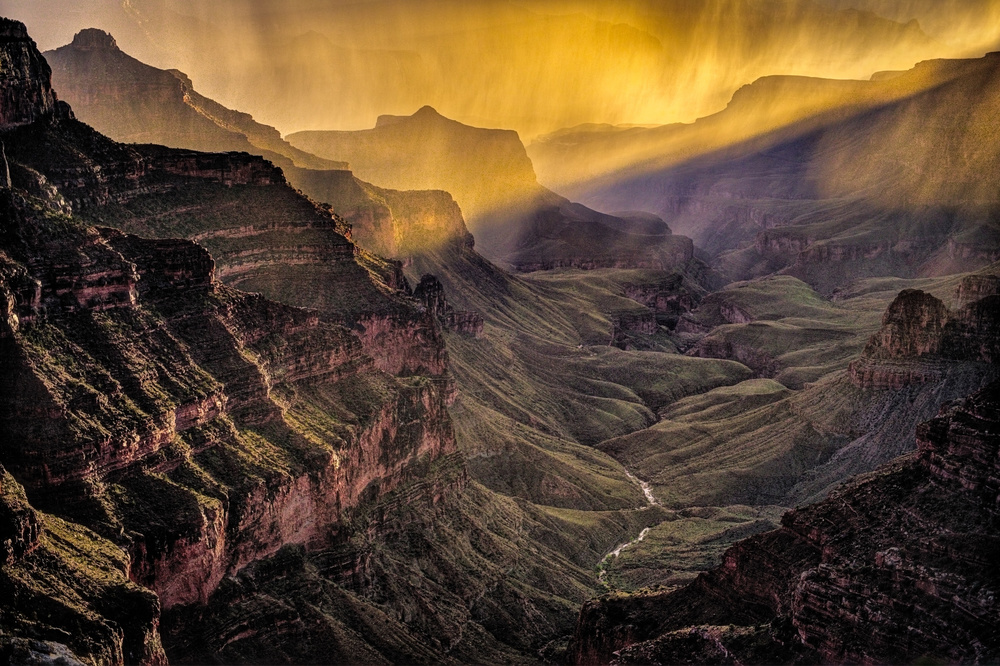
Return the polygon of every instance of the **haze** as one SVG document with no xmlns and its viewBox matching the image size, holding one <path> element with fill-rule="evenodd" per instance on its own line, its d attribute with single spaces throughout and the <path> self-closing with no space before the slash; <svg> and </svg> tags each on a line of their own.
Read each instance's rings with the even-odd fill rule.
<svg viewBox="0 0 1000 666">
<path fill-rule="evenodd" d="M 451 0 L 340 2 L 253 0 L 223 0 L 207 3 L 184 0 L 99 0 L 82 6 L 74 0 L 1 0 L 1 13 L 24 21 L 43 50 L 67 44 L 78 29 L 97 26 L 113 33 L 123 50 L 152 65 L 186 71 L 200 92 L 231 107 L 244 110 L 285 133 L 307 129 L 354 129 L 371 127 L 380 114 L 409 114 L 428 103 L 448 117 L 479 126 L 517 129 L 525 141 L 538 134 L 585 123 L 642 124 L 689 122 L 722 109 L 738 88 L 768 74 L 867 79 L 876 71 L 904 69 L 929 58 L 983 55 L 1000 41 L 1000 0 L 951 2 L 868 0 L 629 0 L 455 1 Z"/>
</svg>

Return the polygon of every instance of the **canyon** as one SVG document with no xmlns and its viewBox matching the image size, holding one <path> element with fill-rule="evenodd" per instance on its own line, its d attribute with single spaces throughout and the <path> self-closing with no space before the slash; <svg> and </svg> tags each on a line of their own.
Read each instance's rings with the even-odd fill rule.
<svg viewBox="0 0 1000 666">
<path fill-rule="evenodd" d="M 4 650 L 69 650 L 76 658 L 99 663 L 201 661 L 254 651 L 287 608 L 248 588 L 245 601 L 257 610 L 255 627 L 216 635 L 201 614 L 223 620 L 238 573 L 273 564 L 302 585 L 320 575 L 336 596 L 322 608 L 322 627 L 303 617 L 289 620 L 307 634 L 341 637 L 324 648 L 325 659 L 366 653 L 371 660 L 440 661 L 489 654 L 508 659 L 571 627 L 575 609 L 595 588 L 584 567 L 634 521 L 630 514 L 597 515 L 598 536 L 560 529 L 558 519 L 489 491 L 469 478 L 447 407 L 456 397 L 439 319 L 474 340 L 481 323 L 473 313 L 449 308 L 431 279 L 414 298 L 399 264 L 355 247 L 347 222 L 290 188 L 281 171 L 259 157 L 114 143 L 78 121 L 50 90 L 47 69 L 21 24 L 5 21 L 4 54 L 14 53 L 17 70 L 35 78 L 38 102 L 5 104 L 3 138 L 10 185 L 4 189 L 4 301 L 2 438 L 4 446 L 4 588 L 16 605 L 3 607 Z M 420 541 L 429 559 L 399 568 Z M 295 641 L 271 645 L 294 657 Z M 520 614 L 504 610 L 507 599 L 519 599 Z M 355 612 L 364 612 L 374 625 L 358 627 Z M 354 598 L 353 611 L 336 600 Z"/>
<path fill-rule="evenodd" d="M 860 83 L 769 77 L 740 90 L 724 113 L 745 113 L 767 132 L 705 156 L 675 165 L 575 190 L 591 209 L 540 185 L 532 162 L 559 141 L 611 145 L 625 137 L 675 136 L 687 127 L 562 131 L 526 149 L 515 132 L 467 126 L 424 106 L 412 115 L 383 115 L 371 130 L 281 133 L 199 93 L 186 73 L 148 66 L 124 53 L 110 33 L 85 28 L 68 45 L 40 55 L 22 23 L 0 18 L 0 213 L 0 597 L 0 657 L 16 662 L 51 659 L 69 663 L 782 663 L 915 660 L 988 661 L 998 656 L 994 577 L 1000 286 L 988 131 L 996 58 L 928 63 Z M 903 134 L 916 107 L 935 120 L 917 145 L 880 158 L 844 138 L 876 128 Z M 966 133 L 945 126 L 941 110 L 977 84 L 985 91 Z M 945 178 L 937 164 L 899 175 L 885 165 L 957 150 L 968 162 Z M 768 101 L 797 89 L 799 106 L 767 118 Z M 819 179 L 814 170 L 830 163 L 837 174 Z M 668 158 L 675 144 L 652 142 Z"/>
</svg>

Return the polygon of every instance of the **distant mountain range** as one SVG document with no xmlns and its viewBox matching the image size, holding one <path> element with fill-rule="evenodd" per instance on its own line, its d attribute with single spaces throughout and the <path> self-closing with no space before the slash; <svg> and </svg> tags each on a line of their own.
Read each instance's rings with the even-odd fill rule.
<svg viewBox="0 0 1000 666">
<path fill-rule="evenodd" d="M 77 113 L 96 129 L 127 143 L 152 143 L 214 152 L 239 151 L 258 153 L 281 167 L 295 166 L 319 169 L 345 169 L 346 163 L 323 160 L 294 148 L 283 140 L 276 129 L 256 122 L 250 115 L 228 109 L 198 94 L 185 74 L 174 70 L 165 71 L 144 64 L 124 53 L 110 34 L 96 29 L 85 29 L 77 34 L 70 44 L 44 54 L 52 69 L 54 84 L 73 105 Z"/>
<path fill-rule="evenodd" d="M 9 0 L 4 6 L 11 16 L 25 21 L 47 48 L 66 43 L 77 30 L 94 26 L 113 33 L 127 53 L 163 69 L 179 69 L 189 74 L 203 94 L 284 130 L 369 127 L 379 113 L 407 114 L 429 103 L 447 116 L 471 125 L 517 129 L 523 138 L 586 122 L 659 124 L 672 121 L 688 122 L 722 109 L 735 90 L 758 78 L 776 73 L 829 78 L 867 78 L 873 70 L 904 69 L 927 58 L 982 54 L 1000 35 L 990 21 L 998 2 L 907 3 L 920 11 L 879 15 L 882 3 L 871 0 L 831 3 L 818 0 L 693 0 L 543 0 L 524 4 L 493 0 L 457 3 L 452 0 L 349 2 L 288 1 L 277 11 L 265 0 L 223 0 L 187 9 L 172 0 L 93 0 L 83 15 L 76 0 Z M 976 34 L 975 45 L 950 43 L 945 25 L 967 25 L 966 37 Z"/>
<path fill-rule="evenodd" d="M 295 134 L 283 140 L 275 129 L 256 122 L 249 115 L 225 108 L 195 91 L 183 73 L 152 68 L 123 53 L 111 35 L 91 28 L 78 34 L 70 44 L 45 54 L 53 66 L 53 80 L 81 118 L 120 141 L 161 144 L 209 151 L 236 150 L 262 155 L 283 169 L 289 180 L 320 201 L 331 201 L 347 192 L 349 174 L 334 173 L 349 166 L 364 181 L 395 190 L 446 190 L 458 201 L 483 254 L 521 270 L 570 266 L 625 266 L 667 269 L 684 264 L 694 256 L 690 240 L 672 235 L 663 221 L 601 214 L 571 202 L 538 185 L 531 164 L 515 132 L 470 127 L 447 119 L 428 106 L 407 117 L 382 116 L 374 129 L 354 132 L 322 132 Z M 363 214 L 348 220 L 359 225 L 359 233 L 372 235 L 369 222 Z M 392 243 L 377 246 L 395 257 L 400 249 Z M 367 188 L 360 182 L 351 190 L 357 193 Z"/>
<path fill-rule="evenodd" d="M 1000 151 L 995 120 L 1000 107 L 1000 53 L 977 59 L 929 61 L 908 71 L 879 73 L 869 82 L 831 82 L 808 79 L 765 79 L 738 93 L 727 110 L 688 126 L 613 131 L 600 129 L 557 135 L 531 146 L 533 158 L 551 170 L 559 163 L 584 164 L 611 154 L 611 161 L 561 190 L 598 209 L 615 210 L 626 204 L 658 214 L 708 252 L 715 266 L 733 278 L 746 278 L 783 270 L 828 291 L 857 276 L 888 274 L 915 276 L 942 275 L 991 263 L 1000 258 L 1000 196 L 994 184 L 1000 177 Z M 744 119 L 790 96 L 797 100 L 785 124 L 769 117 L 761 126 L 772 130 L 756 134 L 740 129 Z M 728 134 L 747 138 L 698 149 L 701 137 Z M 626 165 L 623 157 L 640 150 L 637 160 Z"/>
</svg>

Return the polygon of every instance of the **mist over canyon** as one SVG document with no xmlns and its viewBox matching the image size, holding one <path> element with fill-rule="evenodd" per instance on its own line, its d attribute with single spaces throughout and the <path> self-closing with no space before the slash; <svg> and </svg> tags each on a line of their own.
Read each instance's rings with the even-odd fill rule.
<svg viewBox="0 0 1000 666">
<path fill-rule="evenodd" d="M 993 663 L 1000 656 L 1000 136 L 1000 2 L 849 0 L 311 2 L 0 0 L 0 659 L 13 664 L 632 664 Z"/>
</svg>

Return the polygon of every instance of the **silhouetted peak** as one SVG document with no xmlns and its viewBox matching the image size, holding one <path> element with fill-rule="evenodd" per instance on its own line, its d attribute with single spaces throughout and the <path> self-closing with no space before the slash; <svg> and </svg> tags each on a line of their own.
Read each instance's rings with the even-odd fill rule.
<svg viewBox="0 0 1000 666">
<path fill-rule="evenodd" d="M 438 112 L 433 107 L 429 105 L 425 105 L 415 112 L 412 117 L 417 118 L 443 118 L 443 116 Z"/>
<path fill-rule="evenodd" d="M 0 129 L 29 123 L 55 113 L 57 109 L 57 100 L 51 88 L 50 79 L 51 73 L 48 65 L 29 36 L 23 23 L 0 17 Z M 71 113 L 66 106 L 65 115 Z"/>
<path fill-rule="evenodd" d="M 71 46 L 80 49 L 92 49 L 119 50 L 116 41 L 112 35 L 102 30 L 94 28 L 88 28 L 82 30 L 75 35 Z"/>
<path fill-rule="evenodd" d="M 0 38 L 7 39 L 27 39 L 28 35 L 27 30 L 24 24 L 18 21 L 0 17 Z"/>
<path fill-rule="evenodd" d="M 405 116 L 385 114 L 378 117 L 376 123 L 376 127 L 385 127 L 407 121 L 430 122 L 449 120 L 430 105 L 425 105 L 410 116 Z"/>
</svg>

